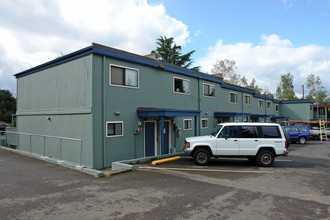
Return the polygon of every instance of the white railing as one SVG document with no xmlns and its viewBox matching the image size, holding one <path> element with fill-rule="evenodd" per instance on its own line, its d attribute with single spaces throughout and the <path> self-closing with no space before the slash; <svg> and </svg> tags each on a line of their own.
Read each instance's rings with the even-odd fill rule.
<svg viewBox="0 0 330 220">
<path fill-rule="evenodd" d="M 83 140 L 81 139 L 72 138 L 47 135 L 36 134 L 19 132 L 7 131 L 8 130 L 4 131 L 5 135 L 5 142 L 8 148 L 11 144 L 11 146 L 16 146 L 18 151 L 22 150 L 21 149 L 21 145 L 20 140 L 22 136 L 28 136 L 29 140 L 29 153 L 31 154 L 35 152 L 32 152 L 32 137 L 41 137 L 43 140 L 43 157 L 46 157 L 46 143 L 47 143 L 46 139 L 59 139 L 60 141 L 60 146 L 59 159 L 58 163 L 64 162 L 63 161 L 63 140 L 67 140 L 77 142 L 81 143 L 80 144 L 80 152 L 79 167 L 86 167 L 82 165 L 83 144 Z M 16 137 L 12 138 L 13 134 L 15 136 L 16 134 Z"/>
</svg>

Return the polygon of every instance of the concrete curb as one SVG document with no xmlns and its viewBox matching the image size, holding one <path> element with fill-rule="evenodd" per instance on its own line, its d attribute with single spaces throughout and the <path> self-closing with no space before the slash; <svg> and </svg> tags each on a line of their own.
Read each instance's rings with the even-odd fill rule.
<svg viewBox="0 0 330 220">
<path fill-rule="evenodd" d="M 162 159 L 170 157 L 172 158 L 173 157 L 183 155 L 183 153 L 175 153 L 177 154 L 165 155 L 151 157 L 139 158 L 137 159 L 127 160 L 115 162 L 112 163 L 112 170 L 116 170 L 125 168 L 127 169 L 131 169 L 131 171 L 135 171 L 135 167 L 134 164 L 137 164 L 147 162 L 156 159 Z"/>
</svg>

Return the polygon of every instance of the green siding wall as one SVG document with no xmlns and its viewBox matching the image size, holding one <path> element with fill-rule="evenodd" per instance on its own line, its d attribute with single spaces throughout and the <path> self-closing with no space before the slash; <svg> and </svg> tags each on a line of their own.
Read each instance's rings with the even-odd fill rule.
<svg viewBox="0 0 330 220">
<path fill-rule="evenodd" d="M 91 56 L 87 56 L 22 77 L 17 80 L 18 93 L 17 112 L 17 124 L 18 132 L 74 138 L 83 139 L 83 164 L 93 168 L 92 119 L 92 64 Z M 71 141 L 63 141 L 63 159 L 78 163 L 80 158 L 80 143 Z M 46 156 L 59 158 L 60 153 L 59 141 L 51 138 L 47 138 L 46 142 Z M 43 154 L 43 140 L 37 137 L 32 137 L 32 152 Z M 28 136 L 22 134 L 21 147 L 25 150 L 30 150 Z M 47 120 L 48 116 L 52 120 Z"/>
<path fill-rule="evenodd" d="M 281 104 L 280 109 L 282 115 L 288 116 L 290 120 L 309 120 L 313 119 L 313 112 L 310 107 L 311 105 L 311 103 L 291 103 L 287 104 Z"/>
</svg>

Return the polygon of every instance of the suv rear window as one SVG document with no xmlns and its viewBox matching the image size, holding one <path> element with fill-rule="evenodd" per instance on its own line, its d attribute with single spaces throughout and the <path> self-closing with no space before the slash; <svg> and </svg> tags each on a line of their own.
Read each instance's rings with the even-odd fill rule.
<svg viewBox="0 0 330 220">
<path fill-rule="evenodd" d="M 243 138 L 258 138 L 259 136 L 258 131 L 256 126 L 241 126 L 240 129 L 240 137 Z"/>
<path fill-rule="evenodd" d="M 261 126 L 262 131 L 263 135 L 263 138 L 281 138 L 281 135 L 278 127 L 276 126 Z"/>
</svg>

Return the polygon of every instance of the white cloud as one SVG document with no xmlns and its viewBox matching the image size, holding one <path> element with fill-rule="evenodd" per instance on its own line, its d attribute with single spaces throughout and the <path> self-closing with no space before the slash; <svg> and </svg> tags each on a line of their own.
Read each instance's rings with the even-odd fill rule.
<svg viewBox="0 0 330 220">
<path fill-rule="evenodd" d="M 169 37 L 174 37 L 177 44 L 184 45 L 188 40 L 189 33 L 185 24 L 166 14 L 165 8 L 162 4 L 154 5 L 148 4 L 147 0 L 100 0 L 96 1 L 88 0 L 52 0 L 48 1 L 38 0 L 31 1 L 15 0 L 0 0 L 0 34 L 1 38 L 0 47 L 0 89 L 9 89 L 15 93 L 16 87 L 16 80 L 12 75 L 18 72 L 56 58 L 62 52 L 66 54 L 88 46 L 93 42 L 100 43 L 109 46 L 139 54 L 147 54 L 156 47 L 155 41 L 161 35 L 165 35 Z"/>
<path fill-rule="evenodd" d="M 328 85 L 330 85 L 330 48 L 313 45 L 309 45 L 298 47 L 294 47 L 290 40 L 286 39 L 282 40 L 278 35 L 272 34 L 274 35 L 265 35 L 261 37 L 261 42 L 257 45 L 247 42 L 243 42 L 225 45 L 220 39 L 215 46 L 209 48 L 207 54 L 196 62 L 196 65 L 202 67 L 202 71 L 210 73 L 214 63 L 218 59 L 226 59 L 235 60 L 238 68 L 238 73 L 245 76 L 249 79 L 255 78 L 258 85 L 264 89 L 268 89 L 274 94 L 277 86 L 280 81 L 280 76 L 289 72 L 294 75 L 294 82 L 295 92 L 300 95 L 301 91 L 301 87 L 306 81 L 307 76 L 312 73 L 321 77 L 323 86 L 330 92 L 330 89 Z"/>
</svg>

